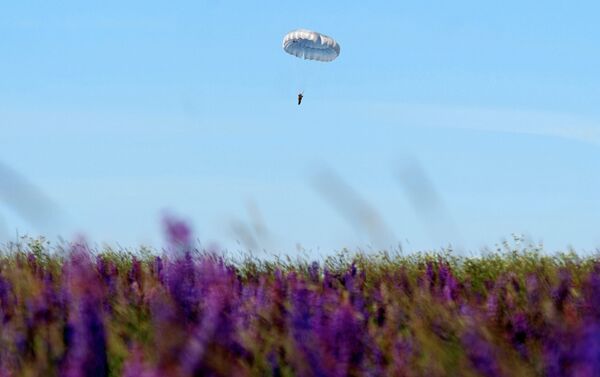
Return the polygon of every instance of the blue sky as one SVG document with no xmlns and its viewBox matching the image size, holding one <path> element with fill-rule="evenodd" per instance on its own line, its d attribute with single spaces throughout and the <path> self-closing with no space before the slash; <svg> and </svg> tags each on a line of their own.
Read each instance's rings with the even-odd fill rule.
<svg viewBox="0 0 600 377">
<path fill-rule="evenodd" d="M 0 161 L 42 191 L 60 210 L 60 222 L 39 226 L 5 203 L 0 205 L 0 236 L 10 240 L 16 232 L 69 238 L 81 232 L 95 242 L 161 245 L 160 219 L 165 210 L 188 219 L 203 244 L 215 241 L 229 249 L 250 247 L 295 253 L 298 243 L 310 252 L 321 255 L 342 247 L 383 247 L 401 242 L 405 250 L 435 248 L 450 242 L 472 252 L 520 232 L 551 250 L 572 246 L 587 252 L 600 246 L 600 61 L 598 4 L 547 2 L 543 5 L 509 1 L 494 5 L 477 2 L 428 3 L 372 2 L 238 2 L 214 1 L 80 3 L 18 2 L 0 5 Z M 301 26 L 333 36 L 342 45 L 339 59 L 327 64 L 303 61 L 283 53 L 280 42 L 286 33 Z M 365 216 L 386 229 L 384 236 L 372 233 Z M 295 103 L 297 90 L 304 90 L 305 100 L 299 108 Z"/>
</svg>

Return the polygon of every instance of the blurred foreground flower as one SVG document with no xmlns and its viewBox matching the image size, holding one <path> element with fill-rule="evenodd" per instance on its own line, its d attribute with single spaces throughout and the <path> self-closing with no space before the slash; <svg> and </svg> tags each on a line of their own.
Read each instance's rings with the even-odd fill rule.
<svg viewBox="0 0 600 377">
<path fill-rule="evenodd" d="M 232 376 L 540 376 L 599 376 L 600 368 L 600 264 L 595 258 L 559 259 L 528 252 L 478 258 L 451 258 L 446 255 L 391 256 L 383 254 L 349 256 L 343 253 L 320 262 L 259 261 L 250 257 L 236 263 L 213 251 L 192 250 L 192 233 L 184 222 L 171 218 L 165 220 L 165 231 L 169 247 L 163 254 L 151 254 L 92 250 L 81 240 L 55 252 L 34 241 L 0 255 L 0 376 L 139 376 L 143 377 Z"/>
</svg>

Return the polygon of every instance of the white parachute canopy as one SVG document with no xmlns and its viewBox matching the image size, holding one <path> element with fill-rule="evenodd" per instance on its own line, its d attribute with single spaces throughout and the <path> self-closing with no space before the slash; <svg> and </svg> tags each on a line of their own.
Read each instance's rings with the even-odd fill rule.
<svg viewBox="0 0 600 377">
<path fill-rule="evenodd" d="M 297 29 L 284 36 L 283 43 L 283 48 L 287 53 L 300 58 L 325 62 L 331 62 L 339 56 L 340 52 L 340 45 L 332 38 L 314 31 L 303 29 Z"/>
</svg>

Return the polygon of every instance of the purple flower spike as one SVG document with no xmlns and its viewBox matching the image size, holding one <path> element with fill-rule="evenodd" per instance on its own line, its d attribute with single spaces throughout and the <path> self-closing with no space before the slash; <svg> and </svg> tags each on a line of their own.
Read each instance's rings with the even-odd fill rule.
<svg viewBox="0 0 600 377">
<path fill-rule="evenodd" d="M 458 288 L 459 284 L 453 275 L 449 265 L 441 262 L 438 270 L 439 282 L 439 287 L 441 287 L 441 297 L 444 302 L 450 302 L 458 299 Z"/>
<path fill-rule="evenodd" d="M 472 365 L 478 372 L 487 377 L 496 377 L 503 376 L 500 370 L 494 348 L 479 334 L 474 330 L 469 330 L 462 338 L 462 342 L 467 351 L 468 357 Z"/>
<path fill-rule="evenodd" d="M 436 276 L 433 265 L 433 262 L 429 261 L 431 262 L 427 262 L 426 275 L 426 282 L 427 282 L 429 286 L 427 287 L 432 291 L 436 283 Z"/>
<path fill-rule="evenodd" d="M 142 273 L 143 273 L 142 269 L 142 265 L 140 261 L 134 256 L 132 259 L 132 264 L 131 268 L 128 273 L 128 282 L 130 286 L 135 283 L 141 290 L 142 286 Z"/>
<path fill-rule="evenodd" d="M 335 278 L 334 276 L 329 269 L 325 267 L 324 270 L 323 287 L 326 288 L 333 289 L 335 286 Z"/>
<path fill-rule="evenodd" d="M 152 273 L 155 278 L 162 284 L 164 284 L 164 274 L 163 269 L 164 271 L 164 266 L 162 258 L 158 256 L 157 255 L 154 259 L 152 266 Z"/>
<path fill-rule="evenodd" d="M 328 375 L 341 377 L 356 374 L 360 367 L 364 356 L 362 340 L 362 328 L 353 307 L 347 304 L 343 304 L 334 312 L 326 334 L 326 338 L 330 347 L 330 351 L 336 359 L 336 367 L 334 372 Z"/>
<path fill-rule="evenodd" d="M 64 331 L 64 338 L 66 350 L 63 368 L 63 376 L 107 376 L 109 372 L 106 337 L 104 325 L 104 312 L 102 308 L 103 295 L 102 284 L 91 260 L 90 252 L 85 243 L 81 242 L 73 244 L 69 260 L 63 267 L 63 295 L 69 307 L 68 312 L 68 319 Z"/>
<path fill-rule="evenodd" d="M 559 284 L 557 288 L 552 292 L 552 295 L 556 309 L 559 311 L 563 311 L 563 308 L 570 295 L 571 283 L 571 276 L 568 270 L 562 269 L 559 273 Z"/>
<path fill-rule="evenodd" d="M 570 331 L 560 326 L 553 326 L 544 334 L 543 345 L 544 375 L 550 377 L 572 376 L 572 369 L 574 364 L 577 360 L 577 355 L 578 351 L 575 342 L 577 335 L 574 331 Z"/>
<path fill-rule="evenodd" d="M 268 356 L 268 360 L 272 373 L 273 377 L 281 377 L 282 375 L 281 366 L 280 368 L 276 353 L 272 351 L 273 352 L 270 352 Z"/>
<path fill-rule="evenodd" d="M 4 324 L 10 320 L 12 316 L 14 309 L 13 294 L 11 282 L 7 279 L 0 275 L 0 324 Z"/>
<path fill-rule="evenodd" d="M 527 276 L 526 281 L 526 287 L 527 297 L 531 305 L 532 304 L 537 304 L 540 299 L 540 293 L 539 280 L 535 274 L 532 273 Z"/>
<path fill-rule="evenodd" d="M 169 265 L 167 276 L 167 282 L 168 288 L 175 303 L 177 304 L 183 315 L 182 319 L 190 323 L 197 321 L 200 297 L 201 297 L 197 284 L 198 276 L 195 261 L 191 254 L 187 252 L 184 257 L 177 259 Z"/>
<path fill-rule="evenodd" d="M 318 343 L 316 337 L 318 333 L 313 326 L 318 323 L 316 317 L 311 314 L 311 297 L 310 292 L 304 285 L 303 281 L 296 281 L 294 275 L 290 273 L 289 277 L 292 281 L 291 303 L 292 309 L 289 318 L 292 336 L 295 342 L 299 361 L 304 359 L 297 373 L 300 376 L 328 376 L 323 358 L 324 356 L 318 347 Z M 316 309 L 320 309 L 321 305 L 316 305 Z"/>
<path fill-rule="evenodd" d="M 309 276 L 312 282 L 317 283 L 319 282 L 320 276 L 320 267 L 318 262 L 315 261 L 310 265 L 309 270 Z"/>
<path fill-rule="evenodd" d="M 163 220 L 166 236 L 170 246 L 179 249 L 183 247 L 187 249 L 191 246 L 192 242 L 192 233 L 190 228 L 187 223 L 181 220 L 174 218 L 170 216 L 166 216 Z"/>
<path fill-rule="evenodd" d="M 596 265 L 586 281 L 584 287 L 586 307 L 587 315 L 591 317 L 596 321 L 600 321 L 600 263 Z"/>
<path fill-rule="evenodd" d="M 600 323 L 591 322 L 585 325 L 578 340 L 576 348 L 576 353 L 577 361 L 574 368 L 573 376 L 580 377 L 587 377 L 600 376 Z"/>
<path fill-rule="evenodd" d="M 529 336 L 529 328 L 527 320 L 525 313 L 517 313 L 512 317 L 511 322 L 511 341 L 513 345 L 517 350 L 523 357 L 527 357 L 526 342 Z"/>
<path fill-rule="evenodd" d="M 65 375 L 70 377 L 89 376 L 108 376 L 109 372 L 105 331 L 99 308 L 91 299 L 88 298 L 83 300 L 78 311 L 72 321 L 72 342 L 68 342 L 67 361 Z"/>
<path fill-rule="evenodd" d="M 144 363 L 141 351 L 136 347 L 132 352 L 129 358 L 126 362 L 123 368 L 122 377 L 159 377 L 160 375 Z"/>
<path fill-rule="evenodd" d="M 201 276 L 205 277 L 210 282 L 202 298 L 202 304 L 203 308 L 202 315 L 180 355 L 180 365 L 184 376 L 193 375 L 213 375 L 207 365 L 205 358 L 211 344 L 217 344 L 228 346 L 231 336 L 230 319 L 228 315 L 231 309 L 231 289 L 229 276 L 223 266 L 212 261 L 206 260 L 202 264 L 201 268 L 202 272 Z"/>
</svg>

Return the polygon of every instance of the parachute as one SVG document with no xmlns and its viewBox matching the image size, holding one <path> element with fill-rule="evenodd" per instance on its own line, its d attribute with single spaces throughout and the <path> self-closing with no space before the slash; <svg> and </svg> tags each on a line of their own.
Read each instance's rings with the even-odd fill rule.
<svg viewBox="0 0 600 377">
<path fill-rule="evenodd" d="M 340 45 L 332 38 L 314 31 L 303 29 L 297 29 L 284 36 L 283 43 L 283 47 L 284 51 L 299 58 L 324 62 L 330 62 L 336 59 L 340 53 Z"/>
</svg>

